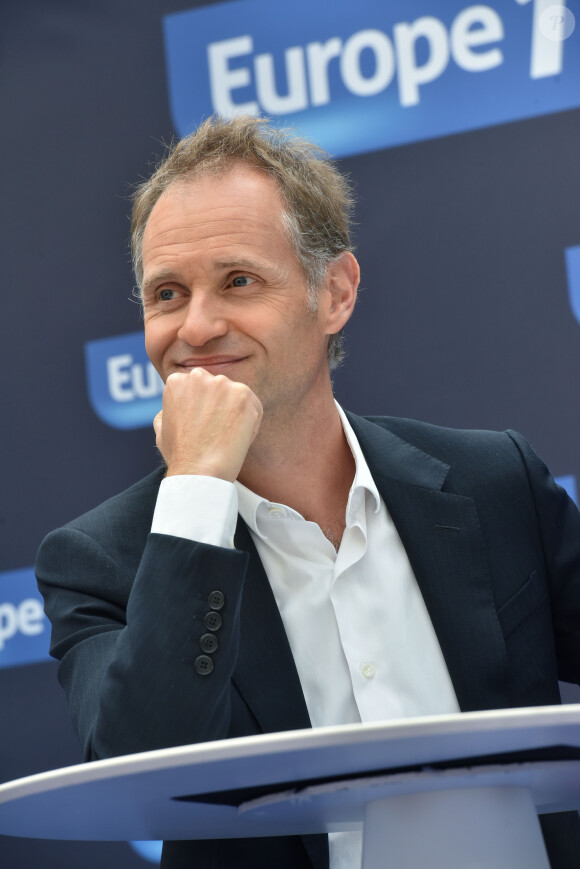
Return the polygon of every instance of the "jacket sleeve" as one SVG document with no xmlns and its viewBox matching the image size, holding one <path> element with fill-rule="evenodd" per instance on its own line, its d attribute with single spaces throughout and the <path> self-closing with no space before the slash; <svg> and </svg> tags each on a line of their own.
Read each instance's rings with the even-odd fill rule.
<svg viewBox="0 0 580 869">
<path fill-rule="evenodd" d="M 564 490 L 556 484 L 549 471 L 524 438 L 510 430 L 509 435 L 517 446 L 524 464 L 533 498 L 545 561 L 546 574 L 550 578 L 549 587 L 550 605 L 556 650 L 559 679 L 580 684 L 580 515 L 577 507 Z"/>
<path fill-rule="evenodd" d="M 236 662 L 240 627 L 240 605 L 248 558 L 248 554 L 159 534 L 149 534 L 135 575 L 123 558 L 85 531 L 73 525 L 56 531 L 45 539 L 37 558 L 37 578 L 53 628 L 51 654 L 60 660 L 59 679 L 67 696 L 73 723 L 83 746 L 86 759 L 90 760 L 226 737 L 229 730 L 231 707 L 231 677 Z"/>
</svg>

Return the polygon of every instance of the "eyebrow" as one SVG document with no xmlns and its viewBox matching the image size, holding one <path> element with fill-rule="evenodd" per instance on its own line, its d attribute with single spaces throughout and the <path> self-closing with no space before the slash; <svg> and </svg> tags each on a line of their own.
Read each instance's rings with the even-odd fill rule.
<svg viewBox="0 0 580 869">
<path fill-rule="evenodd" d="M 215 272 L 237 269 L 259 270 L 278 271 L 275 264 L 267 264 L 261 261 L 242 258 L 217 260 L 210 264 L 211 269 Z M 163 269 L 150 275 L 143 281 L 142 292 L 142 296 L 144 297 L 151 293 L 154 287 L 159 284 L 165 282 L 180 282 L 177 273 L 170 269 Z"/>
<path fill-rule="evenodd" d="M 142 296 L 144 297 L 150 293 L 155 285 L 165 282 L 171 282 L 176 280 L 176 274 L 171 270 L 160 270 L 162 271 L 155 272 L 143 280 L 142 289 Z"/>
<path fill-rule="evenodd" d="M 224 271 L 230 269 L 272 269 L 272 266 L 257 260 L 253 260 L 242 258 L 235 258 L 237 259 L 218 260 L 213 263 L 212 267 L 214 271 Z"/>
<path fill-rule="evenodd" d="M 216 260 L 213 264 L 214 271 L 241 270 L 264 272 L 269 273 L 270 279 L 275 283 L 288 279 L 287 270 L 275 261 L 268 262 L 258 259 L 249 259 L 241 257 L 232 259 Z"/>
</svg>

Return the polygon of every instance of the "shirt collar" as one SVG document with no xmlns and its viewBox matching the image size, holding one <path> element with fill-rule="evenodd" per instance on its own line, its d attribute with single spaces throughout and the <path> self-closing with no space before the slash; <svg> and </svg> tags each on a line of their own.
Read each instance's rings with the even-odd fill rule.
<svg viewBox="0 0 580 869">
<path fill-rule="evenodd" d="M 359 509 L 359 500 L 364 504 L 365 492 L 369 493 L 374 504 L 374 512 L 379 513 L 381 498 L 357 438 L 343 410 L 335 400 L 336 406 L 340 417 L 345 435 L 355 461 L 355 476 L 350 491 L 347 506 L 346 516 L 348 525 L 349 514 Z"/>
<path fill-rule="evenodd" d="M 370 505 L 374 504 L 374 512 L 378 513 L 380 509 L 380 496 L 366 461 L 355 434 L 344 412 L 339 404 L 335 402 L 341 421 L 344 433 L 355 461 L 355 475 L 349 494 L 346 512 L 346 522 L 348 526 L 354 522 L 357 515 L 365 506 L 366 492 L 370 495 Z M 234 482 L 238 495 L 238 510 L 241 517 L 251 530 L 263 538 L 267 537 L 260 528 L 260 515 L 272 516 L 272 511 L 280 511 L 278 515 L 284 518 L 304 521 L 301 515 L 288 506 L 266 500 L 249 489 L 239 482 Z"/>
</svg>

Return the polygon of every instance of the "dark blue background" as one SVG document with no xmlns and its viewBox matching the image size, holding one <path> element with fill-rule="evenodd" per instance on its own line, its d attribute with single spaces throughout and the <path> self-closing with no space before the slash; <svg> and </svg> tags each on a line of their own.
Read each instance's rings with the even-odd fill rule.
<svg viewBox="0 0 580 869">
<path fill-rule="evenodd" d="M 133 284 L 127 244 L 130 184 L 149 172 L 164 143 L 174 135 L 169 112 L 161 20 L 165 14 L 203 4 L 173 0 L 3 0 L 0 32 L 1 224 L 2 474 L 0 509 L 0 572 L 31 566 L 43 535 L 144 475 L 156 464 L 151 430 L 117 430 L 98 420 L 88 400 L 84 362 L 84 342 L 140 329 L 140 309 L 130 300 Z M 528 437 L 556 474 L 580 476 L 579 429 L 580 327 L 569 305 L 564 249 L 580 245 L 580 111 L 573 110 L 341 160 L 358 188 L 357 235 L 364 290 L 348 334 L 349 357 L 334 377 L 338 400 L 354 411 L 408 416 L 459 427 L 516 428 Z M 56 664 L 0 667 L 0 781 L 81 760 L 56 679 Z M 4 867 L 142 867 L 147 865 L 124 844 L 49 843 L 0 838 L 0 859 Z M 579 51 L 577 40 L 566 49 Z"/>
</svg>

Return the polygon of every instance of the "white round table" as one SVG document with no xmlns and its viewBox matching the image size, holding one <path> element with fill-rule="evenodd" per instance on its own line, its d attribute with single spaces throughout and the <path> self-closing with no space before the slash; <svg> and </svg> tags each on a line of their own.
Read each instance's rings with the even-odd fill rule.
<svg viewBox="0 0 580 869">
<path fill-rule="evenodd" d="M 379 869 L 388 855 L 388 869 L 413 869 L 427 865 L 432 869 L 484 869 L 549 869 L 536 814 L 580 807 L 580 704 L 472 713 L 287 732 L 212 742 L 126 756 L 47 772 L 0 785 L 0 834 L 35 838 L 93 840 L 185 839 L 291 835 L 364 828 L 364 869 Z"/>
</svg>

